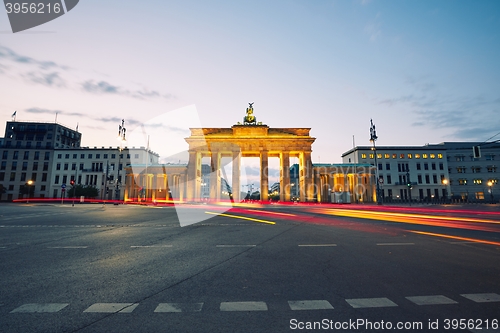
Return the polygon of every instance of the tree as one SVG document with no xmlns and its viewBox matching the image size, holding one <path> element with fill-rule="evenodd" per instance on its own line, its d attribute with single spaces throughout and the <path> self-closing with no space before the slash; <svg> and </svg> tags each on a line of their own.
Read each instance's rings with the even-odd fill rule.
<svg viewBox="0 0 500 333">
<path fill-rule="evenodd" d="M 76 185 L 71 188 L 68 192 L 68 197 L 70 198 L 83 196 L 87 198 L 94 198 L 98 196 L 99 195 L 99 191 L 96 187 L 92 186 Z"/>
</svg>

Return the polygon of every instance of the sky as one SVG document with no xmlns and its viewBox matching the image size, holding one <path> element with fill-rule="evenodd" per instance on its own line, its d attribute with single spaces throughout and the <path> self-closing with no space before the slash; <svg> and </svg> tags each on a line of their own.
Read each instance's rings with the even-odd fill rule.
<svg viewBox="0 0 500 333">
<path fill-rule="evenodd" d="M 127 146 L 147 146 L 148 137 L 150 147 L 164 158 L 188 149 L 183 139 L 189 135 L 188 127 L 230 127 L 243 119 L 248 103 L 253 102 L 256 119 L 271 127 L 309 127 L 314 138 L 312 158 L 314 163 L 341 163 L 341 154 L 356 145 L 370 145 L 370 118 L 377 127 L 377 145 L 421 145 L 446 141 L 485 141 L 500 131 L 500 1 L 353 0 L 193 1 L 172 1 L 82 0 L 71 11 L 54 20 L 23 32 L 13 33 L 5 10 L 0 10 L 0 129 L 3 134 L 5 122 L 11 120 L 14 110 L 18 121 L 56 121 L 71 128 L 78 128 L 82 135 L 82 146 L 116 146 L 118 126 L 123 118 L 130 138 Z"/>
</svg>

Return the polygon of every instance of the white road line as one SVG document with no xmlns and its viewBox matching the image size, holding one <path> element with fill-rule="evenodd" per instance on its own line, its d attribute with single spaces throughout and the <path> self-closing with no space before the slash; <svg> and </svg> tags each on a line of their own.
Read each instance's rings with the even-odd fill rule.
<svg viewBox="0 0 500 333">
<path fill-rule="evenodd" d="M 88 246 L 54 246 L 52 247 L 48 247 L 46 248 L 53 249 L 81 249 L 88 248 Z"/>
<path fill-rule="evenodd" d="M 436 305 L 451 304 L 455 304 L 459 303 L 449 298 L 442 295 L 431 295 L 429 296 L 416 296 L 406 297 L 406 300 L 407 299 L 414 303 L 418 305 Z"/>
<path fill-rule="evenodd" d="M 216 245 L 216 247 L 255 247 L 258 245 Z"/>
<path fill-rule="evenodd" d="M 500 295 L 499 295 L 495 293 L 479 293 L 475 294 L 461 294 L 461 296 L 473 301 L 477 303 L 492 302 L 500 302 Z"/>
<path fill-rule="evenodd" d="M 159 304 L 154 311 L 155 313 L 176 312 L 174 313 L 183 312 L 197 312 L 201 311 L 202 308 L 204 303 L 159 303 Z"/>
<path fill-rule="evenodd" d="M 58 312 L 70 304 L 68 303 L 32 303 L 28 304 L 25 304 L 11 311 L 11 313 L 43 313 Z"/>
<path fill-rule="evenodd" d="M 401 246 L 410 245 L 416 245 L 413 243 L 378 243 L 375 245 L 380 246 L 396 246 L 403 245 Z"/>
<path fill-rule="evenodd" d="M 297 246 L 302 247 L 334 247 L 338 245 L 336 244 L 300 244 Z"/>
<path fill-rule="evenodd" d="M 267 304 L 264 302 L 222 302 L 220 305 L 220 311 L 267 311 L 268 309 Z"/>
<path fill-rule="evenodd" d="M 346 303 L 347 302 L 354 308 L 368 308 L 389 307 L 395 307 L 399 306 L 387 298 L 359 298 L 357 299 L 346 299 Z"/>
<path fill-rule="evenodd" d="M 90 313 L 130 313 L 140 304 L 136 303 L 95 303 L 85 310 L 83 312 Z"/>
<path fill-rule="evenodd" d="M 134 248 L 139 247 L 161 247 L 159 248 L 166 247 L 171 247 L 174 245 L 131 245 L 130 247 Z"/>
<path fill-rule="evenodd" d="M 290 305 L 291 310 L 317 310 L 334 309 L 333 307 L 328 301 L 324 300 L 306 300 L 302 301 L 288 301 L 289 307 Z"/>
</svg>

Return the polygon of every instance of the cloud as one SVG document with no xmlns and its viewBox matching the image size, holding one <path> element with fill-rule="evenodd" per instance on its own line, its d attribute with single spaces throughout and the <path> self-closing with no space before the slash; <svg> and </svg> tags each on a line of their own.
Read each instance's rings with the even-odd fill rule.
<svg viewBox="0 0 500 333">
<path fill-rule="evenodd" d="M 25 111 L 29 113 L 44 114 L 51 114 L 53 115 L 57 113 L 58 114 L 63 114 L 69 116 L 88 117 L 88 115 L 82 113 L 74 112 L 70 112 L 58 110 L 53 110 L 34 107 L 33 108 L 25 109 Z"/>
<path fill-rule="evenodd" d="M 67 85 L 64 79 L 62 79 L 58 72 L 47 73 L 39 72 L 28 72 L 27 74 L 23 75 L 25 79 L 33 83 L 41 84 L 47 86 L 59 87 L 63 87 Z"/>
<path fill-rule="evenodd" d="M 83 90 L 90 93 L 99 94 L 112 94 L 125 96 L 134 98 L 143 99 L 155 98 L 162 97 L 168 99 L 173 98 L 173 95 L 169 94 L 162 94 L 157 91 L 145 89 L 132 91 L 121 87 L 116 85 L 111 84 L 105 81 L 96 82 L 93 80 L 87 80 L 81 84 Z"/>
<path fill-rule="evenodd" d="M 65 70 L 69 69 L 69 67 L 65 66 L 58 65 L 58 64 L 52 61 L 42 61 L 26 56 L 20 55 L 8 48 L 0 45 L 0 57 L 17 63 L 24 64 L 34 65 L 40 68 L 45 70 L 51 68 L 57 68 Z"/>
</svg>

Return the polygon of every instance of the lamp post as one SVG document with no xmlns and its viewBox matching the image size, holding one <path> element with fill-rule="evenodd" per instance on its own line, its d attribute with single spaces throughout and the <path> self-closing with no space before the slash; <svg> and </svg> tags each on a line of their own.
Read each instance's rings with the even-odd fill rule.
<svg viewBox="0 0 500 333">
<path fill-rule="evenodd" d="M 448 180 L 443 178 L 442 183 L 444 186 L 444 200 L 446 204 L 448 200 L 447 195 L 447 190 Z"/>
<path fill-rule="evenodd" d="M 487 184 L 489 188 L 488 191 L 490 194 L 490 198 L 492 204 L 493 202 L 493 197 L 494 199 L 492 189 L 493 182 L 490 179 Z"/>
<path fill-rule="evenodd" d="M 124 119 L 122 119 L 121 124 L 122 125 L 119 125 L 118 138 L 119 142 L 120 140 L 119 153 L 119 161 L 118 166 L 116 183 L 115 198 L 115 205 L 118 205 L 119 197 L 120 177 L 120 169 L 121 159 L 122 147 L 122 143 L 126 141 L 126 129 L 124 126 Z"/>
<path fill-rule="evenodd" d="M 379 178 L 378 165 L 377 158 L 376 145 L 375 143 L 378 137 L 377 138 L 376 132 L 376 128 L 371 118 L 370 123 L 371 121 L 370 132 L 370 142 L 372 142 L 373 146 L 374 157 L 376 172 L 376 193 L 377 203 L 378 205 L 382 205 L 380 190 Z"/>
<path fill-rule="evenodd" d="M 34 183 L 33 180 L 28 180 L 27 182 L 28 188 L 28 192 L 27 203 L 29 203 L 29 200 L 31 192 L 32 184 Z"/>
</svg>

